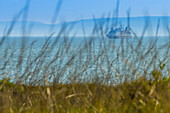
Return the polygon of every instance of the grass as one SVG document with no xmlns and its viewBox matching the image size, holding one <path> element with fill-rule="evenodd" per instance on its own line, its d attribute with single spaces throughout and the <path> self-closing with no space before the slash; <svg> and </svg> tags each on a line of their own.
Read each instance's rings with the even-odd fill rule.
<svg viewBox="0 0 170 113">
<path fill-rule="evenodd" d="M 6 79 L 0 81 L 0 96 L 1 104 L 0 111 L 3 113 L 12 112 L 35 113 L 33 112 L 39 113 L 62 112 L 78 113 L 79 112 L 97 112 L 106 113 L 113 112 L 118 113 L 116 112 L 124 113 L 128 112 L 132 113 L 137 112 L 147 112 L 145 113 L 152 112 L 157 113 L 170 111 L 170 78 L 164 77 L 158 78 L 160 79 L 149 80 L 142 77 L 138 79 L 133 81 L 123 83 L 116 86 L 111 85 L 107 86 L 99 83 L 82 83 L 62 84 L 54 83 L 48 86 L 33 86 L 21 84 L 15 84 L 10 82 Z M 162 72 L 158 72 L 153 76 L 158 76 Z"/>
<path fill-rule="evenodd" d="M 75 25 L 64 25 L 57 34 L 53 33 L 46 37 L 39 47 L 36 46 L 39 40 L 36 40 L 29 42 L 27 34 L 30 30 L 25 21 L 26 20 L 29 6 L 29 0 L 28 0 L 25 6 L 14 18 L 14 20 L 9 27 L 4 31 L 4 35 L 0 41 L 0 79 L 0 113 L 60 113 L 64 112 L 73 113 L 85 112 L 104 113 L 121 112 L 119 113 L 135 112 L 144 113 L 153 112 L 157 113 L 170 111 L 170 64 L 170 55 L 169 51 L 170 47 L 170 40 L 162 45 L 158 44 L 159 37 L 158 36 L 160 20 L 158 22 L 155 38 L 149 43 L 145 43 L 143 42 L 148 23 L 147 21 L 142 33 L 140 37 L 133 33 L 135 38 L 132 40 L 127 39 L 109 40 L 106 39 L 105 35 L 111 25 L 113 26 L 117 25 L 116 21 L 109 20 L 103 23 L 94 21 L 94 27 L 91 34 L 88 39 L 85 33 L 85 29 L 82 22 L 82 28 L 84 35 L 84 40 L 78 45 L 74 45 L 74 35 L 70 38 L 70 33 L 74 26 Z M 12 43 L 8 41 L 17 21 L 23 15 L 22 34 L 19 44 L 16 40 L 12 40 Z M 52 22 L 54 24 L 58 14 L 57 10 L 53 17 Z M 56 9 L 60 9 L 61 0 Z M 166 25 L 168 33 L 170 34 L 169 27 Z M 118 15 L 118 8 L 116 11 L 116 18 Z M 53 26 L 49 29 L 53 31 Z"/>
</svg>

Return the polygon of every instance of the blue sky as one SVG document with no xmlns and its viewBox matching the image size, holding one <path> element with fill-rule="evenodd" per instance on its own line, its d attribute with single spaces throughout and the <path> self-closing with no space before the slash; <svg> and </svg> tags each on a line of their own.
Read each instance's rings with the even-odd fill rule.
<svg viewBox="0 0 170 113">
<path fill-rule="evenodd" d="M 71 21 L 83 19 L 92 18 L 94 16 L 98 18 L 102 16 L 102 15 L 106 15 L 110 12 L 112 13 L 116 6 L 116 0 L 63 0 L 63 1 L 60 13 L 57 22 L 64 21 Z M 131 8 L 131 16 L 149 16 L 147 15 L 154 16 L 169 16 L 170 14 L 170 7 L 169 9 L 170 0 L 120 0 L 120 10 L 119 14 L 121 17 L 125 17 L 127 9 Z M 32 0 L 30 6 L 28 20 L 33 21 L 43 22 L 46 23 L 50 23 L 52 17 L 58 0 Z M 15 14 L 23 7 L 26 0 L 0 0 L 0 21 L 10 21 Z"/>
</svg>

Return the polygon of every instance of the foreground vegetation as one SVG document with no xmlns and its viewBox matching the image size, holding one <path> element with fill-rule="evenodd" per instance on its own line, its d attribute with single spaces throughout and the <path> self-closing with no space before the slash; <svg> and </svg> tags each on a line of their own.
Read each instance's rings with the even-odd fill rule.
<svg viewBox="0 0 170 113">
<path fill-rule="evenodd" d="M 140 78 L 136 80 L 117 85 L 117 86 L 110 85 L 106 86 L 96 82 L 92 83 L 77 83 L 65 84 L 59 83 L 61 84 L 54 83 L 47 86 L 43 86 L 39 85 L 37 86 L 33 86 L 21 84 L 17 84 L 11 83 L 8 79 L 4 79 L 0 81 L 0 112 L 3 113 L 13 112 L 14 113 L 47 113 L 56 112 L 60 113 L 64 112 L 73 113 L 85 112 L 83 113 L 92 112 L 111 113 L 116 112 L 125 113 L 129 112 L 130 113 L 138 112 L 155 113 L 168 113 L 170 110 L 170 78 L 164 77 L 159 77 L 161 73 L 160 71 L 153 71 L 154 79 L 150 80 L 144 78 Z"/>
</svg>

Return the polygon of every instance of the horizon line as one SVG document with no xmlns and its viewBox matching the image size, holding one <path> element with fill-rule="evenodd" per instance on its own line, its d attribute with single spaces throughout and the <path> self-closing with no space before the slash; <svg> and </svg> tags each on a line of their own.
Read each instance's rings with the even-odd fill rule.
<svg viewBox="0 0 170 113">
<path fill-rule="evenodd" d="M 19 20 L 15 22 L 31 22 L 45 24 L 52 25 L 64 23 L 70 23 L 80 21 L 88 20 L 92 20 L 96 19 L 94 20 L 101 19 L 106 19 L 111 18 L 109 19 L 114 18 L 127 18 L 127 16 L 124 16 L 120 17 L 102 17 L 98 18 L 100 17 L 94 18 L 83 18 L 79 19 L 75 20 L 77 19 L 63 22 L 57 22 L 54 24 L 53 24 L 49 22 L 36 21 L 32 20 Z M 168 16 L 130 16 L 130 18 L 136 18 L 149 17 L 170 17 L 170 15 Z M 12 22 L 12 20 L 0 20 L 0 22 Z"/>
</svg>

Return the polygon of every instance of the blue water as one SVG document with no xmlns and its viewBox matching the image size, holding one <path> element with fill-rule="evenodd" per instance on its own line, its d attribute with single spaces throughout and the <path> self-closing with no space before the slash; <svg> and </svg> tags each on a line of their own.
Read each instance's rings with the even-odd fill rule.
<svg viewBox="0 0 170 113">
<path fill-rule="evenodd" d="M 107 78 L 110 74 L 110 81 L 116 81 L 121 82 L 125 80 L 125 79 L 134 78 L 134 79 L 144 75 L 144 70 L 147 70 L 147 76 L 149 76 L 154 67 L 159 67 L 159 63 L 161 62 L 166 64 L 165 68 L 163 71 L 163 76 L 169 76 L 170 60 L 169 46 L 170 38 L 168 37 L 158 37 L 158 41 L 157 39 L 156 44 L 152 49 L 152 45 L 156 39 L 155 37 L 143 37 L 142 41 L 140 37 L 133 39 L 117 39 L 109 40 L 108 38 L 96 37 L 92 38 L 88 37 L 84 38 L 80 37 L 70 38 L 66 38 L 62 37 L 57 40 L 53 37 L 47 41 L 48 37 L 27 37 L 23 42 L 21 37 L 8 37 L 3 43 L 0 47 L 0 74 L 1 74 L 0 78 L 8 77 L 15 81 L 19 79 L 25 82 L 37 81 L 37 83 L 42 80 L 47 79 L 52 82 L 56 77 L 61 82 L 68 82 L 75 76 L 77 80 L 84 80 L 90 79 L 92 80 L 97 77 L 102 78 Z M 152 59 L 154 56 L 156 52 L 156 58 Z M 140 39 L 142 43 L 140 45 L 139 41 Z M 150 47 L 151 51 L 147 52 Z M 138 71 L 134 74 L 135 69 Z M 44 46 L 45 42 L 48 46 Z M 153 64 L 149 64 L 152 60 Z M 55 40 L 57 42 L 54 44 Z M 44 52 L 44 48 L 46 48 Z M 143 55 L 148 54 L 145 56 Z M 18 64 L 21 63 L 21 65 Z"/>
</svg>

